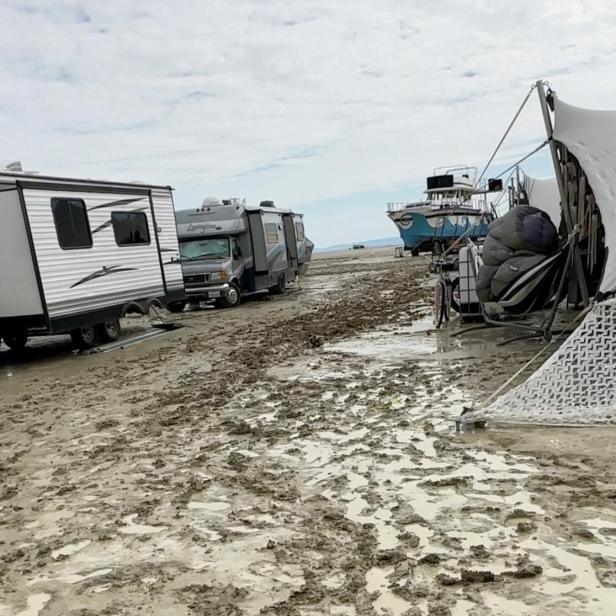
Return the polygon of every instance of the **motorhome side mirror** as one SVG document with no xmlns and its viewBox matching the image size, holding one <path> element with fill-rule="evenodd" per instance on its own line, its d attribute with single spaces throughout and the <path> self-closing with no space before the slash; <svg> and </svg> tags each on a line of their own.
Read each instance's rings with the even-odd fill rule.
<svg viewBox="0 0 616 616">
<path fill-rule="evenodd" d="M 232 255 L 234 259 L 238 259 L 241 255 L 241 254 L 240 250 L 238 246 L 234 246 L 232 250 Z"/>
</svg>

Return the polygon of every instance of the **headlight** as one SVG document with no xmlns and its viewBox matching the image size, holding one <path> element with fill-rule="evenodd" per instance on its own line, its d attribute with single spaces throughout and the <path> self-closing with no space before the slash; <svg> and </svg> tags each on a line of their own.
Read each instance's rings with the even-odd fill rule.
<svg viewBox="0 0 616 616">
<path fill-rule="evenodd" d="M 227 272 L 223 270 L 224 271 L 220 271 L 211 273 L 210 278 L 211 281 L 223 281 L 227 280 Z"/>
</svg>

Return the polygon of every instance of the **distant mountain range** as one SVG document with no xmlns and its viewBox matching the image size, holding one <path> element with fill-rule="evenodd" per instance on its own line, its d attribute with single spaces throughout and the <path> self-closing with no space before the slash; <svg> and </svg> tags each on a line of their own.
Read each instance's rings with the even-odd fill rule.
<svg viewBox="0 0 616 616">
<path fill-rule="evenodd" d="M 403 242 L 399 236 L 392 236 L 385 238 L 361 241 L 345 244 L 340 244 L 327 247 L 316 247 L 314 252 L 332 252 L 351 249 L 353 245 L 362 245 L 368 248 L 373 248 L 387 246 L 402 246 Z"/>
</svg>

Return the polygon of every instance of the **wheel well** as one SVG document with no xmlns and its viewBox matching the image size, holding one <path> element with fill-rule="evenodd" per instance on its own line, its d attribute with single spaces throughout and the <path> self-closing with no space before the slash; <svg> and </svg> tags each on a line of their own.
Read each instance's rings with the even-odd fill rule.
<svg viewBox="0 0 616 616">
<path fill-rule="evenodd" d="M 150 309 L 153 307 L 155 307 L 159 309 L 163 309 L 164 307 L 162 303 L 159 299 L 155 298 L 149 303 L 147 312 L 149 313 Z"/>
<path fill-rule="evenodd" d="M 145 314 L 142 305 L 138 302 L 129 302 L 122 307 L 121 316 L 123 317 L 129 314 Z"/>
<path fill-rule="evenodd" d="M 152 307 L 162 308 L 163 306 L 158 298 L 150 298 L 146 300 L 136 301 L 129 302 L 122 307 L 121 316 L 122 318 L 128 314 L 134 314 L 147 315 Z"/>
</svg>

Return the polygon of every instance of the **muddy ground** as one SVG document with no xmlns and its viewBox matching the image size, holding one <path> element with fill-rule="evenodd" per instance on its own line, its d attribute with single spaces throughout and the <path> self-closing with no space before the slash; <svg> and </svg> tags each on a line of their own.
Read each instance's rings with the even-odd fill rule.
<svg viewBox="0 0 616 616">
<path fill-rule="evenodd" d="M 616 613 L 616 467 L 613 429 L 495 428 L 456 435 L 453 420 L 465 405 L 479 405 L 540 347 L 536 341 L 495 347 L 502 332 L 480 332 L 454 338 L 455 324 L 444 332 L 432 332 L 429 301 L 431 284 L 423 259 L 393 259 L 393 248 L 380 251 L 326 255 L 316 260 L 298 290 L 269 301 L 249 301 L 236 310 L 203 309 L 174 316 L 185 328 L 125 349 L 93 355 L 72 355 L 65 340 L 44 341 L 19 359 L 0 349 L 0 616 L 189 615 L 217 616 L 418 615 L 610 615 Z"/>
</svg>

